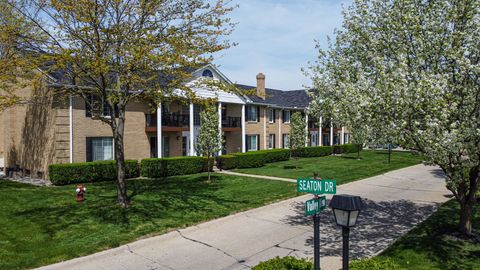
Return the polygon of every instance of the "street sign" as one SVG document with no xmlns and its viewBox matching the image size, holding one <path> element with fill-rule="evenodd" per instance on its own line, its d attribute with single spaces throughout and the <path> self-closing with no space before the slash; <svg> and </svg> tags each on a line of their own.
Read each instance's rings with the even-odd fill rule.
<svg viewBox="0 0 480 270">
<path fill-rule="evenodd" d="M 316 194 L 336 194 L 336 181 L 334 180 L 329 180 L 327 179 L 323 180 L 319 180 L 307 178 L 298 178 L 297 181 L 297 192 L 302 192 Z"/>
<path fill-rule="evenodd" d="M 305 216 L 308 216 L 313 215 L 318 213 L 322 210 L 326 208 L 326 198 L 325 196 L 321 196 L 321 197 L 311 199 L 306 201 L 305 204 Z"/>
</svg>

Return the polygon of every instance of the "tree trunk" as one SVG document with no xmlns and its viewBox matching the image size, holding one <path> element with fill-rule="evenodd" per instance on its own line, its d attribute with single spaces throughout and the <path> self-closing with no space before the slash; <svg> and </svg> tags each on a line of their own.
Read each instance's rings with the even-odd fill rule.
<svg viewBox="0 0 480 270">
<path fill-rule="evenodd" d="M 459 230 L 462 235 L 466 237 L 471 236 L 472 234 L 472 215 L 473 203 L 469 201 L 465 202 L 461 202 L 460 205 L 461 206 L 460 211 L 460 219 Z"/>
<path fill-rule="evenodd" d="M 211 164 L 211 163 L 213 159 L 213 157 L 208 157 L 207 165 L 208 179 L 209 183 L 211 179 L 211 173 L 210 171 L 213 166 L 213 164 Z"/>
<path fill-rule="evenodd" d="M 391 158 L 391 145 L 392 144 L 388 143 L 388 164 L 390 164 Z"/>
<path fill-rule="evenodd" d="M 115 156 L 117 168 L 117 200 L 119 204 L 123 207 L 127 207 L 129 203 L 127 192 L 127 187 L 125 171 L 125 167 L 124 144 L 124 127 L 125 121 L 123 117 L 119 117 L 116 125 L 117 126 L 113 127 L 114 136 L 115 152 Z"/>
</svg>

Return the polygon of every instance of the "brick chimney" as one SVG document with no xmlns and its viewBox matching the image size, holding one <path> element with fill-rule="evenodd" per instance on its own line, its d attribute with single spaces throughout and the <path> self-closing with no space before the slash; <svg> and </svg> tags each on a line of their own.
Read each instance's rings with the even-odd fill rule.
<svg viewBox="0 0 480 270">
<path fill-rule="evenodd" d="M 257 96 L 265 100 L 266 96 L 265 87 L 265 76 L 263 73 L 259 73 L 256 77 L 257 81 Z"/>
</svg>

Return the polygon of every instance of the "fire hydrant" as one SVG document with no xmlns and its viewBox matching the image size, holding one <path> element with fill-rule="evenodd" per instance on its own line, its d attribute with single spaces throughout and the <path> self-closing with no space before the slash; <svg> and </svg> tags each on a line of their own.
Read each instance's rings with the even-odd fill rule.
<svg viewBox="0 0 480 270">
<path fill-rule="evenodd" d="M 86 192 L 86 187 L 82 184 L 76 186 L 76 201 L 80 203 L 84 201 L 85 200 L 84 196 L 85 190 Z"/>
</svg>

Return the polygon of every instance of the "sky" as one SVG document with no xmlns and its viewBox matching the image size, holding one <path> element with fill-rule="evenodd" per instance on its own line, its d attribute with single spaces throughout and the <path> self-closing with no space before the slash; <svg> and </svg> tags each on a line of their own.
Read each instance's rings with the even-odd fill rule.
<svg viewBox="0 0 480 270">
<path fill-rule="evenodd" d="M 309 62 L 314 62 L 318 54 L 315 48 L 315 40 L 318 40 L 324 49 L 327 44 L 327 36 L 333 37 L 334 29 L 340 29 L 342 24 L 342 6 L 348 7 L 352 0 L 236 0 L 239 5 L 230 15 L 233 21 L 238 23 L 233 33 L 229 36 L 229 40 L 239 44 L 234 47 L 226 50 L 217 55 L 214 62 L 219 68 L 231 81 L 254 86 L 256 82 L 255 76 L 260 72 L 264 73 L 266 77 L 266 87 L 287 90 L 301 89 L 312 84 L 309 79 L 303 75 L 301 68 L 309 67 Z"/>
</svg>

